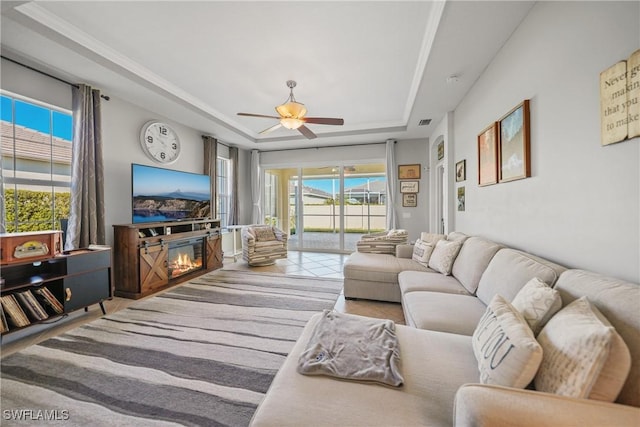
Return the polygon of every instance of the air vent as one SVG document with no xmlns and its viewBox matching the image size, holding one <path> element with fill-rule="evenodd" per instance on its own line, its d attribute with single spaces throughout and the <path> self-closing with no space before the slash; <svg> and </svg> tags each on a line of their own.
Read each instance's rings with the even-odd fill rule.
<svg viewBox="0 0 640 427">
<path fill-rule="evenodd" d="M 431 119 L 423 119 L 419 121 L 419 126 L 425 126 L 430 124 L 431 123 Z"/>
</svg>

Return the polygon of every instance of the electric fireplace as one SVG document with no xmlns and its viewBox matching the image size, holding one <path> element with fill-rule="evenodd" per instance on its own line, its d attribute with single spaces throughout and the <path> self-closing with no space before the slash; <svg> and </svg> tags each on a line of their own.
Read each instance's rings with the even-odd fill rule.
<svg viewBox="0 0 640 427">
<path fill-rule="evenodd" d="M 201 238 L 195 238 L 191 239 L 174 241 L 169 243 L 168 258 L 168 273 L 169 279 L 174 279 L 181 276 L 204 268 L 204 240 Z"/>
</svg>

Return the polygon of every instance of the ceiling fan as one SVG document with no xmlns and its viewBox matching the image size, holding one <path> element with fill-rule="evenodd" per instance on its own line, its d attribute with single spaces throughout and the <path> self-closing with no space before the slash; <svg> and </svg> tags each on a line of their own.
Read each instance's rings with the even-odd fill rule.
<svg viewBox="0 0 640 427">
<path fill-rule="evenodd" d="M 304 104 L 297 102 L 293 94 L 293 88 L 296 87 L 296 82 L 292 80 L 288 80 L 286 84 L 290 89 L 290 94 L 286 102 L 276 107 L 275 108 L 280 117 L 259 114 L 245 113 L 236 113 L 240 116 L 268 118 L 278 119 L 279 123 L 258 133 L 264 134 L 282 127 L 289 129 L 296 129 L 308 139 L 313 139 L 318 136 L 304 125 L 305 123 L 331 125 L 343 125 L 345 121 L 341 118 L 304 117 L 307 112 Z"/>
</svg>

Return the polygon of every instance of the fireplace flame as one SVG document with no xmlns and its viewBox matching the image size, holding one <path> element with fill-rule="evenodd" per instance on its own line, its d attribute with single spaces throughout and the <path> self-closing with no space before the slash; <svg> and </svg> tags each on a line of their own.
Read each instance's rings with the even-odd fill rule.
<svg viewBox="0 0 640 427">
<path fill-rule="evenodd" d="M 169 268 L 171 272 L 171 276 L 174 277 L 181 275 L 193 270 L 199 269 L 203 266 L 201 261 L 196 261 L 194 262 L 188 254 L 178 253 L 178 256 L 171 261 Z"/>
</svg>

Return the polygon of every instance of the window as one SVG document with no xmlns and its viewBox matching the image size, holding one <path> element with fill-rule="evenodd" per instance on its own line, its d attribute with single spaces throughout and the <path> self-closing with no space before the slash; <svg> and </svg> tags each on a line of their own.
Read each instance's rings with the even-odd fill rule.
<svg viewBox="0 0 640 427">
<path fill-rule="evenodd" d="M 71 173 L 72 133 L 72 116 L 70 111 L 5 92 L 1 96 L 0 120 L 2 144 L 0 168 L 2 173 L 2 192 L 4 213 L 1 219 L 3 231 L 10 232 L 59 229 L 59 219 L 69 217 L 69 208 Z"/>
<path fill-rule="evenodd" d="M 218 216 L 221 222 L 221 227 L 224 228 L 228 226 L 231 189 L 231 160 L 220 157 L 218 156 L 217 161 L 216 175 L 217 173 L 217 205 L 216 205 Z"/>
</svg>

